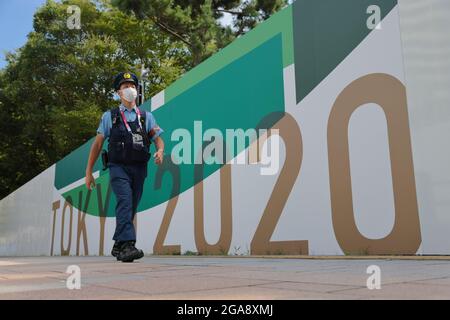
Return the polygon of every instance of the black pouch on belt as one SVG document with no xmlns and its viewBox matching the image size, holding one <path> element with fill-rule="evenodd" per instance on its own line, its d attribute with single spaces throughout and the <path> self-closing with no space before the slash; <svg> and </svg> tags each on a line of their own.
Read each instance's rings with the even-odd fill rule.
<svg viewBox="0 0 450 320">
<path fill-rule="evenodd" d="M 102 150 L 102 155 L 101 153 L 103 168 L 103 170 L 106 170 L 108 166 L 108 154 L 106 150 Z"/>
</svg>

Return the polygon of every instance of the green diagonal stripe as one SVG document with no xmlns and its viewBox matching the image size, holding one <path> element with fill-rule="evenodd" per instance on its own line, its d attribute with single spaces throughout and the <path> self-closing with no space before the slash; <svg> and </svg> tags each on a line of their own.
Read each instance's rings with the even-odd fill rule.
<svg viewBox="0 0 450 320">
<path fill-rule="evenodd" d="M 293 5 L 294 47 L 296 82 L 296 93 L 297 103 L 303 99 L 345 59 L 363 40 L 371 31 L 367 26 L 367 20 L 369 16 L 366 9 L 371 5 L 379 5 L 383 19 L 396 5 L 398 0 L 297 0 Z"/>
</svg>

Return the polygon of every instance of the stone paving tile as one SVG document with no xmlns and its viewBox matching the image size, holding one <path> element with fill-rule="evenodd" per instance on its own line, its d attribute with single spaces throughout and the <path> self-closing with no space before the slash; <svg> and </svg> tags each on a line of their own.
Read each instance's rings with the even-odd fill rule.
<svg viewBox="0 0 450 320">
<path fill-rule="evenodd" d="M 450 286 L 450 277 L 446 277 L 442 278 L 438 278 L 425 280 L 414 281 L 411 283 L 420 284 L 429 285 L 446 286 Z"/>
<path fill-rule="evenodd" d="M 36 273 L 5 273 L 1 274 L 0 279 L 0 285 L 4 284 L 6 280 L 25 280 L 38 279 L 55 277 L 56 273 L 48 272 L 40 272 Z"/>
<path fill-rule="evenodd" d="M 207 276 L 214 276 L 218 278 L 231 279 L 239 279 L 268 280 L 276 282 L 288 281 L 306 283 L 310 283 L 312 282 L 320 284 L 343 285 L 360 286 L 365 285 L 368 275 L 362 272 L 359 274 L 342 274 L 330 272 L 328 273 L 306 272 L 272 272 L 262 271 L 258 272 L 243 270 L 237 272 L 231 273 L 211 274 Z"/>
<path fill-rule="evenodd" d="M 355 268 L 347 268 L 344 270 L 336 269 L 323 271 L 318 268 L 312 271 L 285 272 L 265 271 L 253 272 L 244 269 L 233 273 L 229 273 L 211 274 L 219 277 L 239 278 L 252 279 L 266 279 L 271 280 L 305 282 L 303 283 L 313 282 L 321 284 L 364 286 L 369 275 L 366 273 L 367 265 Z M 407 281 L 421 281 L 431 279 L 449 274 L 450 264 L 447 269 L 446 266 L 434 266 L 425 270 L 422 266 L 408 269 L 403 267 L 395 269 L 394 268 L 381 265 L 381 274 L 383 283 L 401 283 Z"/>
<path fill-rule="evenodd" d="M 141 275 L 145 275 L 159 278 L 170 277 L 175 277 L 173 276 L 179 277 L 183 276 L 184 277 L 190 277 L 198 275 L 210 276 L 214 276 L 224 274 L 232 274 L 243 268 L 218 267 L 214 266 L 214 267 L 203 268 L 195 267 L 178 267 L 176 268 L 172 267 L 162 268 L 157 270 L 139 273 Z"/>
<path fill-rule="evenodd" d="M 148 256 L 132 264 L 119 263 L 110 257 L 64 257 L 0 258 L 0 299 L 197 299 L 398 299 L 421 299 L 450 299 L 450 261 L 378 260 L 318 260 L 249 258 L 201 257 L 156 257 Z M 64 286 L 68 276 L 65 272 L 68 265 L 78 265 L 81 269 L 82 290 L 69 290 Z M 368 276 L 366 270 L 369 265 L 378 265 L 381 269 L 382 290 L 370 290 L 365 287 Z"/>
<path fill-rule="evenodd" d="M 347 295 L 365 299 L 403 299 L 414 300 L 443 299 L 447 300 L 450 299 L 450 286 L 441 286 L 412 283 L 401 283 L 399 284 L 393 284 L 385 285 L 381 284 L 381 289 L 368 290 L 367 288 L 361 289 L 351 289 L 338 292 Z"/>
<path fill-rule="evenodd" d="M 7 267 L 11 267 L 15 266 L 22 265 L 22 263 L 14 261 L 6 260 L 1 260 L 0 263 L 0 267 L 4 268 Z"/>
<path fill-rule="evenodd" d="M 66 289 L 66 281 L 56 280 L 58 279 L 43 278 L 39 278 L 41 279 L 13 280 L 0 281 L 0 295 L 5 297 L 5 294 L 9 294 L 13 293 L 43 290 L 54 289 L 62 289 L 62 288 Z"/>
<path fill-rule="evenodd" d="M 133 292 L 151 295 L 172 293 L 191 292 L 202 290 L 212 290 L 226 288 L 234 288 L 236 292 L 247 286 L 252 286 L 260 284 L 266 284 L 272 282 L 263 280 L 262 281 L 248 280 L 242 279 L 234 280 L 200 276 L 193 277 L 173 278 L 159 278 L 147 277 L 146 279 L 134 280 L 112 281 L 106 284 L 97 285 L 109 288 L 122 289 L 132 288 Z"/>
<path fill-rule="evenodd" d="M 122 300 L 127 299 L 135 299 L 142 298 L 141 294 L 128 291 L 92 286 L 84 286 L 79 290 L 57 289 L 51 288 L 44 290 L 34 290 L 4 294 L 0 294 L 0 300 L 98 300 L 107 300 L 118 299 Z"/>
<path fill-rule="evenodd" d="M 257 287 L 270 288 L 281 289 L 297 291 L 306 292 L 327 293 L 331 293 L 343 290 L 353 289 L 357 289 L 362 288 L 362 286 L 356 287 L 357 286 L 337 285 L 322 284 L 314 283 L 292 282 L 280 282 L 276 283 L 260 285 Z"/>
<path fill-rule="evenodd" d="M 244 303 L 245 300 L 284 300 L 315 299 L 344 300 L 358 300 L 354 296 L 343 294 L 329 294 L 301 291 L 295 291 L 282 289 L 261 287 L 262 286 L 255 286 L 253 287 L 244 287 L 237 290 L 234 288 L 229 288 L 210 290 L 204 290 L 193 292 L 180 293 L 164 294 L 160 294 L 141 297 L 137 299 L 158 299 L 163 300 L 167 299 L 176 300 L 233 300 L 240 303 Z"/>
</svg>

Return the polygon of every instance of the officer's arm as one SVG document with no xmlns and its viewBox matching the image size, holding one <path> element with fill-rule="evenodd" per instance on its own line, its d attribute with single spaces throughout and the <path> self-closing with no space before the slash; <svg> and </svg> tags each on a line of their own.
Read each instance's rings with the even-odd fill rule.
<svg viewBox="0 0 450 320">
<path fill-rule="evenodd" d="M 86 184 L 89 189 L 92 182 L 95 185 L 94 181 L 91 181 L 93 167 L 98 158 L 99 155 L 102 149 L 103 144 L 104 140 L 105 140 L 103 135 L 98 133 L 91 147 L 87 165 L 86 170 Z"/>
<path fill-rule="evenodd" d="M 164 143 L 163 139 L 159 136 L 155 138 L 154 141 L 157 151 L 155 154 L 155 163 L 157 164 L 161 164 L 163 160 L 164 150 Z"/>
<path fill-rule="evenodd" d="M 160 151 L 164 152 L 164 143 L 163 139 L 159 136 L 157 137 L 156 137 L 154 141 L 156 148 L 157 152 Z"/>
</svg>

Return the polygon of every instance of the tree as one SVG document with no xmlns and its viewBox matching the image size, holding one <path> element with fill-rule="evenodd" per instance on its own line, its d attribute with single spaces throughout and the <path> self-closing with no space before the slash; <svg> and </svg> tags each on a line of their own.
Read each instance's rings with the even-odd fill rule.
<svg viewBox="0 0 450 320">
<path fill-rule="evenodd" d="M 128 70 L 139 74 L 142 63 L 151 69 L 146 97 L 155 94 L 177 79 L 185 71 L 183 67 L 189 58 L 181 42 L 172 40 L 149 21 L 141 21 L 122 12 L 108 4 L 107 0 L 76 0 L 57 2 L 49 0 L 34 15 L 33 30 L 28 36 L 27 43 L 15 53 L 7 54 L 7 67 L 0 71 L 0 199 L 14 190 L 94 136 L 102 113 L 116 105 L 112 84 L 114 75 L 121 71 Z M 81 10 L 81 29 L 68 29 L 67 20 L 70 15 L 67 11 L 68 5 L 77 5 Z"/>
<path fill-rule="evenodd" d="M 220 49 L 224 47 L 236 38 L 252 29 L 258 23 L 268 18 L 273 14 L 288 4 L 288 0 L 248 0 L 244 1 L 238 0 L 112 0 L 113 5 L 128 13 L 132 12 L 141 20 L 150 20 L 162 31 L 171 36 L 171 38 L 183 42 L 192 57 L 191 67 L 197 65 Z M 222 26 L 220 20 L 225 13 L 233 16 L 232 26 Z"/>
</svg>

